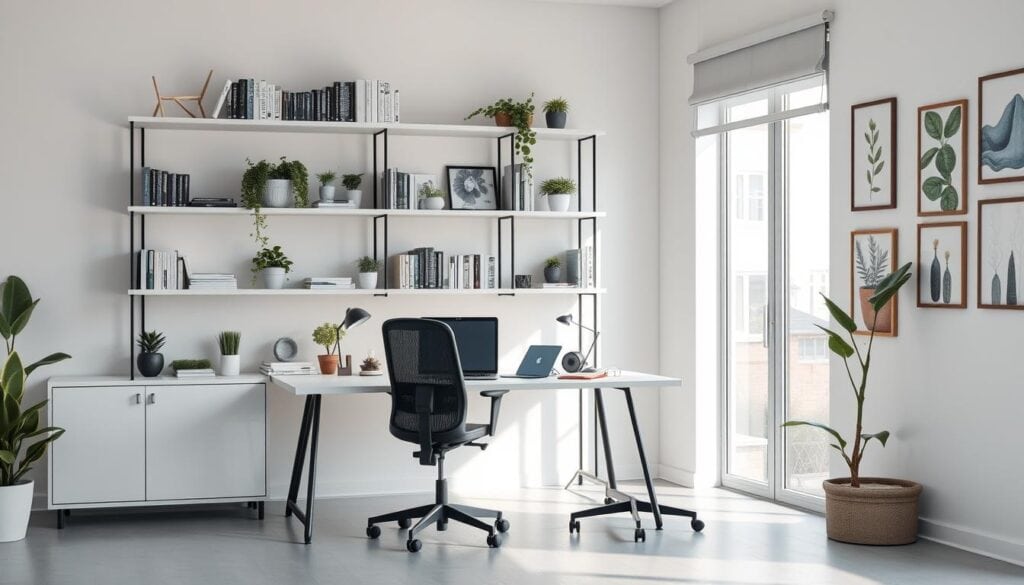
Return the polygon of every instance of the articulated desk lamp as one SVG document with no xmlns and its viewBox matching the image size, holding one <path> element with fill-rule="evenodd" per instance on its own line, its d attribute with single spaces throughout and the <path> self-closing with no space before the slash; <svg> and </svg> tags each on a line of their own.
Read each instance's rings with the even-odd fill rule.
<svg viewBox="0 0 1024 585">
<path fill-rule="evenodd" d="M 578 351 L 567 352 L 563 357 L 562 362 L 562 367 L 564 371 L 568 373 L 585 372 L 595 372 L 595 368 L 586 366 L 588 359 L 595 347 L 600 333 L 575 321 L 570 313 L 556 317 L 556 321 L 564 325 L 575 325 L 580 328 L 589 331 L 593 334 L 593 342 L 585 355 Z"/>
<path fill-rule="evenodd" d="M 335 350 L 339 358 L 339 362 L 338 375 L 352 375 L 351 355 L 347 355 L 343 363 L 340 351 L 340 342 L 344 331 L 346 331 L 367 321 L 371 316 L 368 312 L 360 308 L 348 308 L 346 312 L 345 318 L 341 324 L 337 327 L 337 338 Z"/>
</svg>

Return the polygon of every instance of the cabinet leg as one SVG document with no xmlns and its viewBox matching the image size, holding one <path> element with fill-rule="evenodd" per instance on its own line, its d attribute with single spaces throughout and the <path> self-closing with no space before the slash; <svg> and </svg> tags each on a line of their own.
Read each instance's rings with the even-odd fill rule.
<svg viewBox="0 0 1024 585">
<path fill-rule="evenodd" d="M 260 520 L 264 520 L 265 514 L 265 506 L 263 501 L 257 502 L 258 518 Z"/>
<path fill-rule="evenodd" d="M 65 528 L 66 519 L 65 510 L 57 510 L 57 527 L 60 531 Z"/>
</svg>

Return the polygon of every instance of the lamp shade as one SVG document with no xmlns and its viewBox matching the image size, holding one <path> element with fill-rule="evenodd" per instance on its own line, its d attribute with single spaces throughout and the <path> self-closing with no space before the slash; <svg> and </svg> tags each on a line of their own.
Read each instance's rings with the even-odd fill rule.
<svg viewBox="0 0 1024 585">
<path fill-rule="evenodd" d="M 368 320 L 371 316 L 368 312 L 360 308 L 350 308 L 346 311 L 346 315 L 341 327 L 347 330 L 351 328 L 359 325 Z"/>
<path fill-rule="evenodd" d="M 564 325 L 572 325 L 573 323 L 572 314 L 566 314 L 556 317 L 556 321 Z"/>
</svg>

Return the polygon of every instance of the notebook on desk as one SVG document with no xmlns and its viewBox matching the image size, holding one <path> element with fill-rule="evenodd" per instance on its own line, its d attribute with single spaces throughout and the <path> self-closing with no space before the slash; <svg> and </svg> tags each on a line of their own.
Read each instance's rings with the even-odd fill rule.
<svg viewBox="0 0 1024 585">
<path fill-rule="evenodd" d="M 558 379 L 565 380 L 587 380 L 603 378 L 609 376 L 608 370 L 599 370 L 592 372 L 585 372 L 569 373 L 558 376 Z"/>
</svg>

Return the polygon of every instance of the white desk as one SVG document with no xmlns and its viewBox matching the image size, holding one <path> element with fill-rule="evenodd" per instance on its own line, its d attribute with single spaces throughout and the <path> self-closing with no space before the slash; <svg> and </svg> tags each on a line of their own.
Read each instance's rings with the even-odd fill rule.
<svg viewBox="0 0 1024 585">
<path fill-rule="evenodd" d="M 563 380 L 553 377 L 537 379 L 501 378 L 494 380 L 469 380 L 465 382 L 467 392 L 495 390 L 525 391 L 530 390 L 593 389 L 607 472 L 607 480 L 584 474 L 606 485 L 605 505 L 571 513 L 569 524 L 570 532 L 579 532 L 579 518 L 629 512 L 635 521 L 635 540 L 646 540 L 640 519 L 639 512 L 653 513 L 657 530 L 662 529 L 662 514 L 690 517 L 693 530 L 701 531 L 705 524 L 697 518 L 695 512 L 658 504 L 640 433 L 631 392 L 635 388 L 660 388 L 681 386 L 681 379 L 622 370 L 618 375 L 592 380 Z M 295 515 L 305 526 L 305 543 L 311 543 L 321 400 L 324 395 L 340 395 L 390 392 L 390 382 L 387 376 L 271 376 L 272 385 L 293 395 L 306 397 L 286 507 L 286 516 Z M 602 388 L 616 388 L 624 394 L 648 494 L 649 501 L 641 501 L 618 490 L 609 442 Z M 307 450 L 309 454 L 306 507 L 302 509 L 296 504 Z"/>
</svg>

